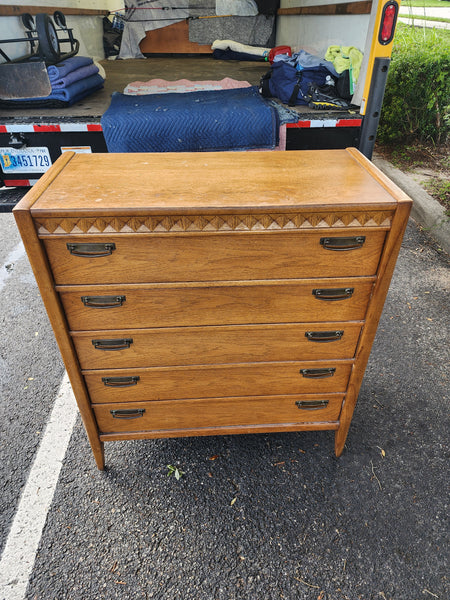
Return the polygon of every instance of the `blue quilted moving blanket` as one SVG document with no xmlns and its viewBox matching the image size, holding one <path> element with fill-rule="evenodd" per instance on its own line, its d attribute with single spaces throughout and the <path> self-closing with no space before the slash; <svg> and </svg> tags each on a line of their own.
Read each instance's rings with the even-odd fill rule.
<svg viewBox="0 0 450 600">
<path fill-rule="evenodd" d="M 273 149 L 278 142 L 278 117 L 276 112 L 260 95 L 256 86 L 236 89 L 180 93 L 159 94 L 140 96 L 125 95 L 118 93 L 113 94 L 111 104 L 101 119 L 103 132 L 109 152 L 171 152 L 241 150 L 262 148 Z"/>
</svg>

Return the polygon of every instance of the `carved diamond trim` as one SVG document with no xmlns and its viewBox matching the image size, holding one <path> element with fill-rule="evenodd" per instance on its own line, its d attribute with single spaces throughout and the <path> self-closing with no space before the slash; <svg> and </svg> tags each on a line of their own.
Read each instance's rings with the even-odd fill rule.
<svg viewBox="0 0 450 600">
<path fill-rule="evenodd" d="M 75 218 L 71 217 L 57 218 L 35 218 L 39 235 L 59 235 L 124 233 L 167 233 L 200 232 L 258 231 L 295 230 L 352 227 L 353 228 L 391 227 L 393 212 L 374 211 L 357 213 L 350 212 L 322 213 L 316 212 L 269 214 L 233 215 L 198 215 L 111 217 L 91 217 Z"/>
</svg>

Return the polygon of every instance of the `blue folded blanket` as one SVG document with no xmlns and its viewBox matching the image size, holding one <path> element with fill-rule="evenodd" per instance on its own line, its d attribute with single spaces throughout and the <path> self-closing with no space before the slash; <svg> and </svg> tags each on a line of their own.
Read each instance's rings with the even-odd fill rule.
<svg viewBox="0 0 450 600">
<path fill-rule="evenodd" d="M 92 58 L 79 56 L 75 56 L 70 58 L 55 65 L 51 65 L 47 67 L 47 71 L 49 76 L 50 82 L 52 84 L 69 73 L 83 67 L 93 64 Z"/>
<path fill-rule="evenodd" d="M 102 88 L 104 84 L 103 78 L 97 74 L 75 82 L 65 88 L 52 90 L 51 94 L 45 97 L 26 99 L 27 98 L 10 100 L 1 102 L 2 106 L 20 107 L 33 106 L 39 107 L 70 106 L 85 97 Z"/>
<path fill-rule="evenodd" d="M 260 95 L 256 86 L 244 88 L 183 93 L 175 93 L 135 96 L 114 93 L 110 106 L 101 118 L 102 129 L 109 152 L 176 152 L 266 148 L 273 149 L 278 141 L 278 117 L 276 112 Z"/>
<path fill-rule="evenodd" d="M 94 88 L 97 89 L 103 85 L 104 81 L 102 77 L 98 74 L 95 74 L 83 79 L 76 81 L 64 88 L 52 89 L 51 94 L 47 98 L 59 99 L 66 101 L 70 101 L 72 100 L 81 94 Z"/>
<path fill-rule="evenodd" d="M 48 66 L 47 70 L 52 89 L 51 93 L 47 97 L 31 98 L 24 98 L 5 101 L 1 101 L 2 106 L 20 107 L 25 106 L 34 106 L 38 107 L 69 106 L 97 90 L 102 88 L 104 84 L 104 80 L 99 74 L 99 70 L 91 58 L 79 56 L 75 56 L 57 64 Z"/>
<path fill-rule="evenodd" d="M 51 82 L 52 90 L 56 90 L 58 89 L 65 88 L 77 81 L 87 78 L 98 73 L 99 71 L 98 67 L 94 63 L 74 70 L 70 72 L 66 75 L 55 80 Z"/>
</svg>

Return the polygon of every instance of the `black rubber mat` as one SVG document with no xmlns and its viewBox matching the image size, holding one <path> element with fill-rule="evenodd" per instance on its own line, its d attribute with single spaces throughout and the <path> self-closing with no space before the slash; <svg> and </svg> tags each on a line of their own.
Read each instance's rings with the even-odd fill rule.
<svg viewBox="0 0 450 600">
<path fill-rule="evenodd" d="M 16 187 L 10 188 L 4 187 L 0 189 L 0 212 L 11 212 L 15 206 L 27 192 L 31 188 L 27 187 Z"/>
</svg>

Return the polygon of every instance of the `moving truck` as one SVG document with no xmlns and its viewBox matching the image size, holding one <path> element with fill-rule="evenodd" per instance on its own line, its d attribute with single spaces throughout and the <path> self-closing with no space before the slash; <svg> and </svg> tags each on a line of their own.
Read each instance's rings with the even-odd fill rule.
<svg viewBox="0 0 450 600">
<path fill-rule="evenodd" d="M 115 56 L 104 57 L 104 19 L 115 15 L 126 32 L 134 15 L 143 15 L 136 9 L 146 9 L 150 3 L 133 0 L 135 9 L 127 9 L 116 0 L 104 0 L 94 3 L 82 0 L 64 0 L 53 6 L 46 0 L 23 0 L 13 5 L 0 1 L 0 186 L 32 186 L 63 151 L 90 152 L 108 152 L 102 129 L 101 118 L 110 105 L 112 92 L 122 92 L 130 82 L 157 79 L 220 80 L 225 77 L 248 81 L 252 85 L 259 85 L 261 78 L 270 68 L 269 61 L 217 60 L 211 55 L 211 44 L 192 43 L 189 38 L 189 26 L 193 19 L 227 20 L 229 15 L 217 15 L 209 8 L 201 16 L 173 19 L 167 18 L 165 26 L 145 32 L 136 49 L 138 58 L 110 60 Z M 399 6 L 396 0 L 281 0 L 275 11 L 271 47 L 289 46 L 293 52 L 303 50 L 322 59 L 330 46 L 358 48 L 363 56 L 350 107 L 323 107 L 321 111 L 305 105 L 292 108 L 297 114 L 294 120 L 286 125 L 286 150 L 318 149 L 356 147 L 370 159 L 374 146 L 389 65 Z M 60 108 L 15 107 L 1 101 L 16 97 L 17 85 L 37 89 L 39 64 L 45 70 L 45 56 L 33 64 L 23 58 L 30 51 L 52 54 L 55 34 L 58 39 L 55 48 L 60 55 L 74 53 L 97 60 L 106 75 L 104 87 L 71 106 Z M 157 5 L 166 18 L 171 8 L 188 5 L 190 0 L 183 0 L 167 6 L 160 0 Z M 38 24 L 38 35 L 32 32 Z"/>
</svg>

